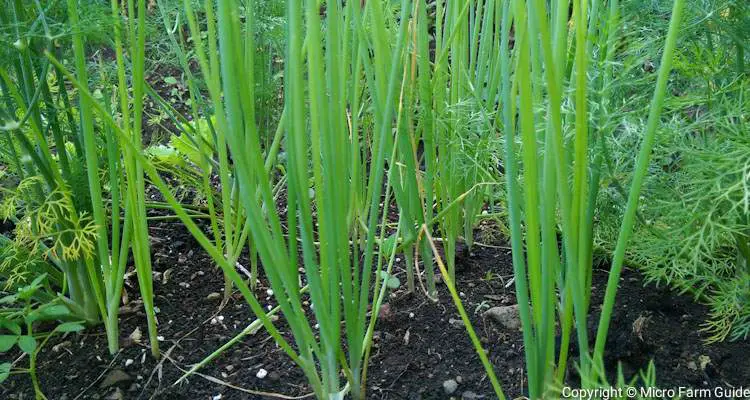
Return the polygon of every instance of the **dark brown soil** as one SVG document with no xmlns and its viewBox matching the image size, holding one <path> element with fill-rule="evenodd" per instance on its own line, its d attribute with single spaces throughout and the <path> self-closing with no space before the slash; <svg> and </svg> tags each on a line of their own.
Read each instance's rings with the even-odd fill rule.
<svg viewBox="0 0 750 400">
<path fill-rule="evenodd" d="M 126 289 L 129 299 L 121 318 L 122 350 L 113 357 L 108 354 L 105 337 L 101 329 L 92 328 L 86 332 L 53 339 L 39 356 L 38 372 L 44 392 L 50 400 L 99 399 L 249 399 L 295 398 L 311 393 L 302 373 L 263 331 L 247 337 L 201 370 L 202 376 L 193 376 L 183 383 L 174 385 L 183 372 L 245 328 L 254 318 L 242 299 L 235 295 L 223 309 L 219 309 L 223 283 L 222 275 L 180 224 L 164 222 L 151 227 L 155 276 L 155 289 L 163 360 L 155 362 L 149 354 L 145 320 L 134 276 L 129 277 Z M 691 386 L 696 387 L 737 386 L 750 382 L 750 364 L 745 359 L 750 352 L 749 342 L 704 344 L 699 328 L 706 318 L 707 308 L 667 290 L 643 286 L 640 274 L 627 269 L 623 274 L 606 357 L 609 369 L 620 359 L 626 374 L 631 374 L 655 359 L 658 384 L 663 387 Z M 421 291 L 410 295 L 399 289 L 391 295 L 379 322 L 368 371 L 368 399 L 444 399 L 443 382 L 451 378 L 459 382 L 455 395 L 494 397 L 488 380 L 447 291 L 441 286 L 438 303 L 428 300 Z M 515 304 L 510 250 L 500 247 L 480 247 L 461 252 L 457 262 L 458 285 L 465 306 L 510 399 L 521 396 L 525 381 L 521 332 L 506 330 L 481 316 L 486 307 Z M 33 393 L 28 375 L 15 375 L 0 388 L 1 399 L 32 399 Z M 608 271 L 597 270 L 594 277 L 594 309 L 598 308 Z M 270 303 L 263 282 L 256 292 L 262 302 Z M 138 328 L 143 334 L 139 343 L 127 338 Z M 255 376 L 261 367 L 269 372 L 263 380 Z M 119 376 L 123 381 L 112 384 L 106 381 Z M 28 360 L 24 358 L 15 365 L 22 368 Z"/>
</svg>

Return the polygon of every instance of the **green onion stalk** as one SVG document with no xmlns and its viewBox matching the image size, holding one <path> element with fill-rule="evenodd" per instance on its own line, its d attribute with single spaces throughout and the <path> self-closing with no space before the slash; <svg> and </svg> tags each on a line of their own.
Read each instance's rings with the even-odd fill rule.
<svg viewBox="0 0 750 400">
<path fill-rule="evenodd" d="M 127 4 L 129 15 L 127 29 L 129 52 L 125 53 L 122 43 L 122 32 L 117 0 L 111 0 L 111 7 L 115 28 L 115 50 L 117 62 L 118 87 L 122 125 L 131 137 L 137 152 L 142 148 L 142 127 L 145 91 L 145 67 L 146 7 L 144 1 L 129 0 Z M 143 168 L 131 148 L 119 143 L 124 150 L 122 161 L 125 169 L 127 196 L 126 200 L 127 204 L 126 212 L 131 214 L 132 241 L 131 246 L 141 295 L 146 315 L 152 355 L 158 358 L 160 354 L 157 336 L 150 249 L 150 238 L 148 233 L 145 194 L 145 180 Z M 128 96 L 124 55 L 129 54 L 131 60 L 132 98 Z M 85 64 L 77 65 L 78 74 L 85 69 Z M 111 324 L 116 324 L 113 309 L 110 315 Z M 109 133 L 113 141 L 117 139 L 110 129 Z M 81 96 L 82 108 L 84 100 L 89 106 L 85 96 Z M 82 54 L 76 54 L 77 59 L 82 60 Z M 73 5 L 73 0 L 69 0 L 69 8 Z M 93 113 L 91 109 L 87 114 Z"/>
</svg>

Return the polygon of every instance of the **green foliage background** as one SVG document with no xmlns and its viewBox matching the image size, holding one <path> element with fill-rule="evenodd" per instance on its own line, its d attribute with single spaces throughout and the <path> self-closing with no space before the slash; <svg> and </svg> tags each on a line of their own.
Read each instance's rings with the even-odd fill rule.
<svg viewBox="0 0 750 400">
<path fill-rule="evenodd" d="M 711 307 L 710 318 L 703 327 L 709 334 L 709 341 L 747 338 L 750 333 L 750 279 L 747 256 L 742 250 L 750 238 L 748 206 L 750 199 L 750 133 L 748 129 L 750 82 L 747 69 L 748 54 L 745 48 L 750 42 L 750 16 L 744 2 L 694 0 L 688 9 L 692 10 L 677 52 L 671 86 L 674 95 L 668 103 L 639 213 L 640 221 L 628 252 L 629 263 L 643 272 L 650 283 L 667 285 L 694 296 Z M 628 84 L 621 88 L 623 110 L 614 134 L 608 143 L 610 156 L 606 163 L 607 173 L 602 190 L 605 195 L 599 205 L 600 227 L 596 232 L 598 242 L 605 255 L 611 250 L 623 201 L 619 182 L 628 182 L 633 163 L 632 150 L 639 141 L 643 125 L 644 90 L 653 80 L 650 76 L 655 50 L 650 39 L 661 37 L 664 23 L 658 17 L 664 12 L 662 2 L 634 2 L 638 10 L 629 13 L 632 22 L 650 27 L 649 31 L 636 33 L 624 54 L 622 80 Z"/>
</svg>

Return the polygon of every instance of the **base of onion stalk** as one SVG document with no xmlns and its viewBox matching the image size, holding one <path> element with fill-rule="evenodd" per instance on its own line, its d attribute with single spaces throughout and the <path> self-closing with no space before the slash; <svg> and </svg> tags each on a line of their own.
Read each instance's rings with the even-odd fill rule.
<svg viewBox="0 0 750 400">
<path fill-rule="evenodd" d="M 90 283 L 87 271 L 83 266 L 72 263 L 68 263 L 69 270 L 65 273 L 68 287 L 68 297 L 60 297 L 71 312 L 71 316 L 77 319 L 82 320 L 88 325 L 95 325 L 102 322 L 101 309 Z"/>
<path fill-rule="evenodd" d="M 155 315 L 154 308 L 153 309 L 153 302 L 150 306 L 146 306 L 147 321 L 148 325 L 149 337 L 151 352 L 152 356 L 156 359 L 160 359 L 160 353 L 158 337 Z"/>
<path fill-rule="evenodd" d="M 415 245 L 409 245 L 404 250 L 404 260 L 406 264 L 407 284 L 407 288 L 410 293 L 414 293 L 416 288 L 415 287 L 414 259 Z"/>
<path fill-rule="evenodd" d="M 113 303 L 108 308 L 108 314 L 104 322 L 108 345 L 109 354 L 114 355 L 119 351 L 119 313 L 118 315 L 119 307 L 119 303 Z"/>
<path fill-rule="evenodd" d="M 348 382 L 341 391 L 333 393 L 328 394 L 328 400 L 343 400 L 348 393 L 350 393 L 351 386 Z M 354 400 L 360 400 L 364 398 L 361 393 L 355 395 L 354 391 L 351 391 L 351 398 Z"/>
</svg>

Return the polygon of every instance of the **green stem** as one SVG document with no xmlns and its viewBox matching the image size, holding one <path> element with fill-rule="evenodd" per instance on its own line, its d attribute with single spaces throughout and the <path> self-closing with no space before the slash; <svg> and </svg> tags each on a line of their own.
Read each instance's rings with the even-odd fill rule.
<svg viewBox="0 0 750 400">
<path fill-rule="evenodd" d="M 623 221 L 619 233 L 606 290 L 597 332 L 594 354 L 594 360 L 601 360 L 603 355 L 620 277 L 624 263 L 626 248 L 632 232 L 642 187 L 645 180 L 658 126 L 671 70 L 673 55 L 680 27 L 684 5 L 684 0 L 674 0 L 670 23 L 660 67 L 642 144 L 638 156 Z"/>
</svg>

